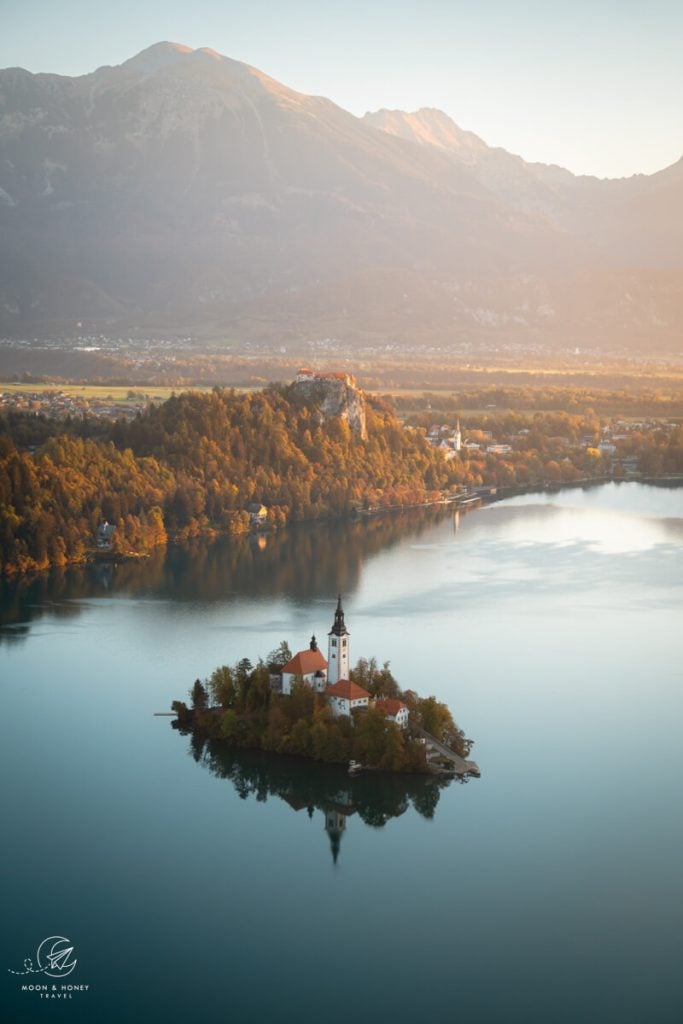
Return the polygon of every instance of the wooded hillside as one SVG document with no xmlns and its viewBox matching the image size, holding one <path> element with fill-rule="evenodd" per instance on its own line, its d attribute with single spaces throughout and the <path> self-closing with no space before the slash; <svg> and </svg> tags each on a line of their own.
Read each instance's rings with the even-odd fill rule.
<svg viewBox="0 0 683 1024">
<path fill-rule="evenodd" d="M 255 500 L 268 506 L 268 524 L 343 515 L 358 507 L 419 502 L 448 485 L 454 473 L 420 433 L 403 428 L 388 408 L 379 401 L 367 401 L 367 440 L 361 440 L 341 418 L 323 418 L 314 404 L 304 402 L 294 388 L 283 386 L 244 395 L 216 389 L 210 394 L 181 394 L 156 407 L 151 407 L 132 422 L 104 426 L 102 437 L 79 437 L 79 424 L 48 423 L 45 432 L 52 435 L 33 452 L 19 451 L 7 424 L 0 423 L 0 567 L 4 572 L 27 571 L 84 560 L 95 547 L 97 527 L 106 520 L 115 525 L 112 553 L 121 556 L 143 554 L 172 536 L 188 537 L 210 532 L 242 532 L 250 527 L 246 504 Z"/>
</svg>

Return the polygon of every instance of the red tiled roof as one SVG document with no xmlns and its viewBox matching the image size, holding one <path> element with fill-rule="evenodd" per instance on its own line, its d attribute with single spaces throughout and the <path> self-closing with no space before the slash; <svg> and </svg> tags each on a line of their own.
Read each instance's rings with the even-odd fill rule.
<svg viewBox="0 0 683 1024">
<path fill-rule="evenodd" d="M 379 709 L 385 712 L 388 716 L 395 717 L 400 710 L 407 707 L 403 702 L 396 698 L 385 699 L 377 700 L 375 706 Z"/>
<path fill-rule="evenodd" d="M 316 379 L 325 380 L 329 380 L 336 379 L 344 381 L 348 379 L 354 379 L 353 376 L 342 371 L 332 371 L 328 372 L 319 372 L 315 374 Z"/>
<path fill-rule="evenodd" d="M 284 665 L 281 671 L 284 673 L 289 673 L 297 675 L 307 675 L 327 668 L 327 662 L 319 649 L 313 650 L 309 648 L 297 653 L 288 663 Z"/>
<path fill-rule="evenodd" d="M 328 695 L 352 700 L 364 698 L 368 698 L 371 694 L 355 683 L 346 679 L 342 679 L 334 684 L 327 687 L 326 692 Z"/>
</svg>

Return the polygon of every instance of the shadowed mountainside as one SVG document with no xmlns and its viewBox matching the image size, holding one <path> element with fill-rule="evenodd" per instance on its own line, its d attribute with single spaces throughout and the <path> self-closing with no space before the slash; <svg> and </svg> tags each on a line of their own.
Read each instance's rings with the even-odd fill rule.
<svg viewBox="0 0 683 1024">
<path fill-rule="evenodd" d="M 528 163 L 461 130 L 440 111 L 380 112 L 358 119 L 326 99 L 299 94 L 249 66 L 206 50 L 160 42 L 120 65 L 75 78 L 8 69 L 0 74 L 0 331 L 12 335 L 123 329 L 192 330 L 207 336 L 288 340 L 328 335 L 352 341 L 512 340 L 526 343 L 676 347 L 683 318 L 683 163 L 651 176 L 612 181 L 576 177 L 559 168 Z"/>
</svg>

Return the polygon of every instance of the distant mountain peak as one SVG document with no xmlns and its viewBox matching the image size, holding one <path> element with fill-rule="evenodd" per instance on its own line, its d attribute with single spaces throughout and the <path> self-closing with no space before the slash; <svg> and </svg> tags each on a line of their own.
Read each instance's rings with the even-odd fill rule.
<svg viewBox="0 0 683 1024">
<path fill-rule="evenodd" d="M 194 52 L 191 48 L 179 43 L 167 41 L 161 41 L 150 46 L 124 62 L 122 66 L 127 68 L 149 72 L 155 71 L 163 67 L 186 57 Z"/>
<path fill-rule="evenodd" d="M 213 49 L 209 47 L 202 47 L 195 51 L 195 53 L 200 53 L 206 56 L 215 60 L 221 61 L 225 59 L 223 55 L 219 54 L 218 52 Z"/>
<path fill-rule="evenodd" d="M 169 41 L 163 41 L 151 45 L 123 63 L 122 67 L 145 73 L 153 73 L 166 67 L 186 63 L 211 61 L 233 65 L 247 67 L 221 54 L 209 47 L 204 47 L 193 49 L 183 44 Z"/>
<path fill-rule="evenodd" d="M 265 91 L 281 103 L 297 105 L 308 98 L 273 79 L 257 68 L 224 55 L 209 47 L 193 49 L 182 44 L 166 41 L 154 44 L 123 63 L 120 67 L 144 78 L 169 73 L 173 76 L 177 71 L 182 75 L 188 76 L 198 83 L 209 82 L 229 90 L 235 90 L 234 95 L 246 88 L 251 95 L 255 89 Z"/>
<path fill-rule="evenodd" d="M 202 47 L 195 49 L 179 43 L 168 41 L 161 41 L 146 48 L 125 62 L 122 66 L 137 68 L 149 68 L 153 70 L 171 64 L 194 59 L 199 60 L 207 58 L 217 62 L 238 63 L 208 47 Z"/>
<path fill-rule="evenodd" d="M 413 112 L 383 109 L 365 114 L 363 120 L 375 128 L 396 136 L 424 145 L 430 145 L 452 152 L 457 152 L 463 162 L 475 163 L 480 155 L 488 150 L 486 143 L 474 133 L 461 129 L 447 114 L 437 108 L 423 107 Z"/>
</svg>

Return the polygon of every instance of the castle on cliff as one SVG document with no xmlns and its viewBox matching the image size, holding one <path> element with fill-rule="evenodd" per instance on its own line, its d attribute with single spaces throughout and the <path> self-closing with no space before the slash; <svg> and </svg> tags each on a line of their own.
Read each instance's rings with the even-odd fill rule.
<svg viewBox="0 0 683 1024">
<path fill-rule="evenodd" d="M 295 379 L 295 383 L 309 382 L 314 381 L 340 381 L 350 387 L 356 387 L 356 381 L 355 376 L 342 371 L 320 372 L 316 372 L 308 368 L 300 368 Z"/>
</svg>

